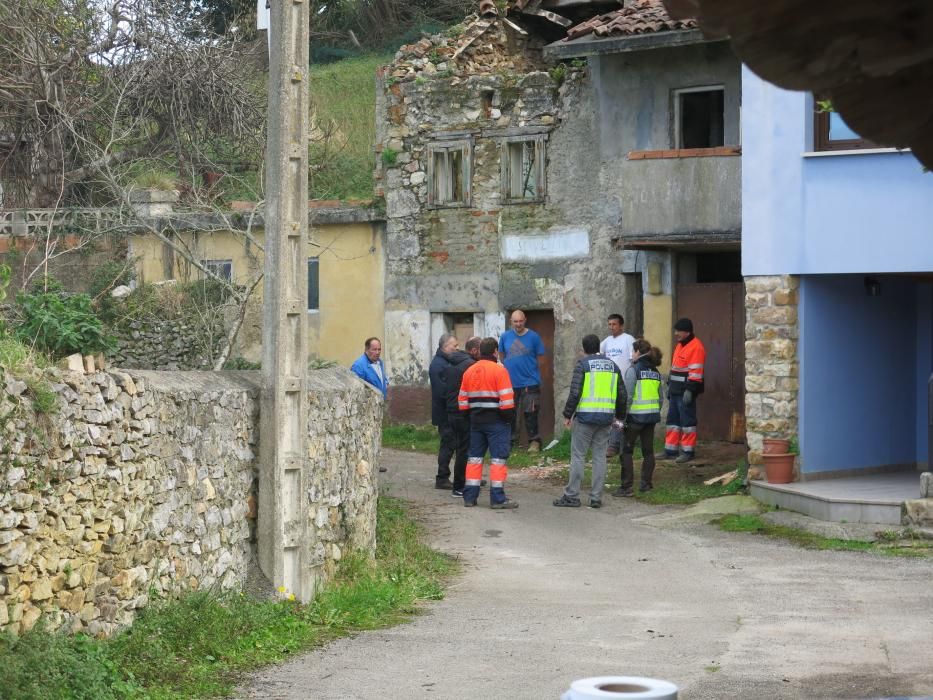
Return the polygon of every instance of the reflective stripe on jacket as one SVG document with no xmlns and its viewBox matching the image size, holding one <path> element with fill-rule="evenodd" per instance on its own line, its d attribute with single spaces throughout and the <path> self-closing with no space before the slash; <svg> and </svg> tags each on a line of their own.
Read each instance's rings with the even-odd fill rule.
<svg viewBox="0 0 933 700">
<path fill-rule="evenodd" d="M 626 392 L 621 383 L 621 374 L 616 364 L 605 355 L 596 354 L 581 359 L 575 367 L 570 389 L 563 413 L 564 417 L 569 419 L 575 416 L 580 422 L 605 425 L 612 422 L 613 416 L 621 419 L 624 415 L 626 403 Z"/>
<path fill-rule="evenodd" d="M 682 395 L 688 387 L 694 394 L 702 393 L 704 378 L 705 349 L 698 337 L 694 336 L 686 343 L 676 343 L 674 348 L 669 379 L 670 394 L 675 395 Z"/>
<path fill-rule="evenodd" d="M 644 358 L 640 358 L 638 362 L 627 371 L 625 379 L 626 387 L 632 386 L 631 395 L 626 422 L 648 425 L 659 423 L 661 419 L 661 393 L 662 375 Z"/>
<path fill-rule="evenodd" d="M 508 372 L 504 367 L 489 359 L 482 358 L 467 369 L 463 376 L 458 398 L 459 411 L 470 411 L 472 420 L 484 414 L 494 413 L 501 418 L 502 412 L 515 410 L 514 394 Z"/>
</svg>

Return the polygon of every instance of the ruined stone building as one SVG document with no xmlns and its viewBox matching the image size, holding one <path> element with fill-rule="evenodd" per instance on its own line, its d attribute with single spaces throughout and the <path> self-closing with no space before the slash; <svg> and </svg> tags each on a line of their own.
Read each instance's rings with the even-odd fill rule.
<svg viewBox="0 0 933 700">
<path fill-rule="evenodd" d="M 715 437 L 729 437 L 733 427 L 741 428 L 742 398 L 743 295 L 740 272 L 740 176 L 739 139 L 740 65 L 724 42 L 707 42 L 691 22 L 670 20 L 659 0 L 641 0 L 621 9 L 619 3 L 576 3 L 575 15 L 553 13 L 548 2 L 515 2 L 507 15 L 473 18 L 448 33 L 403 48 L 378 77 L 377 112 L 379 175 L 386 200 L 385 353 L 394 387 L 389 414 L 398 419 L 422 419 L 427 411 L 428 366 L 441 333 L 497 335 L 506 328 L 509 311 L 521 307 L 550 352 L 551 370 L 545 380 L 542 426 L 554 426 L 554 407 L 562 405 L 583 334 L 605 335 L 607 314 L 623 313 L 628 331 L 646 337 L 670 355 L 672 322 L 680 315 L 690 315 L 711 351 L 709 413 L 717 412 Z"/>
</svg>

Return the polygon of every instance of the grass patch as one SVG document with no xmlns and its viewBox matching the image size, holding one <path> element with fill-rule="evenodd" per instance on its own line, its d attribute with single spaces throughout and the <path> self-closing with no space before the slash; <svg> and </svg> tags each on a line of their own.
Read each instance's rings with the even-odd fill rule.
<svg viewBox="0 0 933 700">
<path fill-rule="evenodd" d="M 389 448 L 427 453 L 437 453 L 439 446 L 439 437 L 435 426 L 424 425 L 398 424 L 383 426 L 383 446 Z M 540 465 L 547 459 L 557 462 L 570 462 L 570 431 L 565 431 L 555 446 L 548 450 L 537 453 L 529 453 L 523 448 L 513 448 L 508 461 L 508 467 L 521 468 Z"/>
<path fill-rule="evenodd" d="M 842 551 L 865 551 L 895 556 L 918 557 L 928 556 L 931 550 L 930 544 L 921 540 L 910 540 L 909 546 L 887 537 L 878 542 L 832 538 L 826 537 L 797 528 L 769 524 L 756 515 L 740 514 L 728 514 L 717 521 L 720 528 L 728 532 L 755 533 L 786 541 L 799 546 L 810 549 Z"/>
<path fill-rule="evenodd" d="M 728 484 L 707 486 L 702 483 L 697 483 L 681 480 L 667 482 L 658 480 L 658 469 L 656 468 L 654 475 L 654 489 L 644 494 L 636 492 L 636 498 L 652 505 L 662 505 L 677 504 L 690 505 L 706 499 L 736 494 L 744 489 L 743 480 L 741 475 Z"/>
<path fill-rule="evenodd" d="M 455 562 L 423 544 L 420 527 L 409 517 L 400 501 L 380 496 L 378 509 L 376 562 L 360 557 L 346 557 L 336 577 L 309 606 L 287 601 L 259 601 L 239 593 L 198 592 L 155 603 L 140 614 L 131 628 L 107 640 L 96 640 L 83 635 L 67 636 L 36 629 L 20 638 L 0 635 L 0 665 L 4 670 L 0 698 L 14 700 L 79 700 L 204 698 L 229 694 L 241 673 L 278 660 L 343 634 L 385 626 L 405 619 L 416 611 L 419 600 L 441 598 L 443 579 L 455 570 Z"/>
<path fill-rule="evenodd" d="M 312 136 L 311 159 L 315 166 L 310 183 L 311 197 L 318 199 L 371 199 L 373 195 L 373 172 L 375 165 L 373 150 L 375 139 L 375 73 L 378 66 L 391 62 L 392 54 L 374 54 L 311 67 L 311 87 L 316 131 Z M 322 140 L 321 135 L 330 133 L 330 137 Z"/>
</svg>

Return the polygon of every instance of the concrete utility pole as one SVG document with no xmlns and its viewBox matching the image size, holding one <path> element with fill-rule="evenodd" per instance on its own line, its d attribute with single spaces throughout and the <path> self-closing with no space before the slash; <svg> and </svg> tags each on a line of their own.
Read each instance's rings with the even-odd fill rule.
<svg viewBox="0 0 933 700">
<path fill-rule="evenodd" d="M 309 563 L 312 552 L 307 551 L 307 476 L 304 468 L 308 461 L 307 334 L 308 157 L 309 89 L 309 0 L 272 0 L 269 32 L 270 56 L 266 167 L 267 194 L 265 239 L 262 378 L 258 526 L 259 565 L 275 587 L 306 602 L 314 596 L 314 580 Z"/>
</svg>

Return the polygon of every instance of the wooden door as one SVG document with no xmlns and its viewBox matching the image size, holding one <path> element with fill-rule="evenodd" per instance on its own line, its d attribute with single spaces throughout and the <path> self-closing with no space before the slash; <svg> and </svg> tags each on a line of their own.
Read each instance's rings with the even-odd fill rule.
<svg viewBox="0 0 933 700">
<path fill-rule="evenodd" d="M 554 387 L 554 344 L 555 322 L 552 310 L 526 311 L 526 326 L 540 335 L 547 353 L 542 370 L 541 399 L 541 404 L 539 416 L 539 430 L 545 446 L 554 436 L 555 412 Z M 522 429 L 520 439 L 520 445 L 527 445 L 527 434 Z"/>
<path fill-rule="evenodd" d="M 699 438 L 740 442 L 744 441 L 744 285 L 740 283 L 709 283 L 705 284 L 677 284 L 677 318 L 687 317 L 693 321 L 695 334 L 703 343 L 706 350 L 705 374 L 704 378 L 705 390 L 698 403 Z"/>
</svg>

